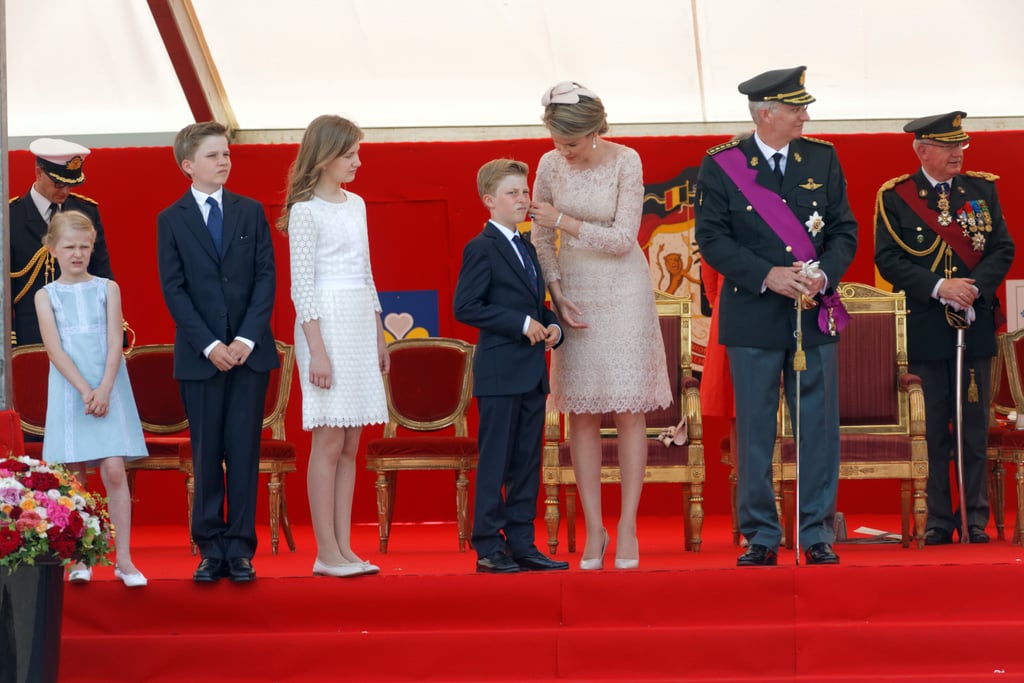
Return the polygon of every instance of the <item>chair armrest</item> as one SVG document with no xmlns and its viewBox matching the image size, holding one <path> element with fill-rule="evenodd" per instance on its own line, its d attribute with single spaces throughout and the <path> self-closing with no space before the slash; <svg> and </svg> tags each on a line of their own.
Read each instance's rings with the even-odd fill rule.
<svg viewBox="0 0 1024 683">
<path fill-rule="evenodd" d="M 926 432 L 925 415 L 925 405 L 921 380 L 919 376 L 909 373 L 902 373 L 899 377 L 899 387 L 900 391 L 907 394 L 909 403 L 910 436 L 924 438 Z"/>
<path fill-rule="evenodd" d="M 681 382 L 682 388 L 682 394 L 680 400 L 684 401 L 684 408 L 687 421 L 688 440 L 692 451 L 694 447 L 701 444 L 703 437 L 702 417 L 700 400 L 699 381 L 694 377 L 684 377 Z"/>
</svg>

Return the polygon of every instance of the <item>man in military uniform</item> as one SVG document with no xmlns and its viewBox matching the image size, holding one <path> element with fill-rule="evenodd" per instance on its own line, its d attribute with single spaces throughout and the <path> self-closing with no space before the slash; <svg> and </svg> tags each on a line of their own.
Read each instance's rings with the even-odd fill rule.
<svg viewBox="0 0 1024 683">
<path fill-rule="evenodd" d="M 875 233 L 875 260 L 881 276 L 908 295 L 908 371 L 921 377 L 925 401 L 929 470 L 927 489 L 928 518 L 924 542 L 931 545 L 951 543 L 954 529 L 965 534 L 951 501 L 950 460 L 953 447 L 951 428 L 957 401 L 961 402 L 963 419 L 964 490 L 968 537 L 971 543 L 988 542 L 985 526 L 990 518 L 986 482 L 986 460 L 991 358 L 997 352 L 998 302 L 995 293 L 1012 263 L 1015 248 L 1002 214 L 993 174 L 976 172 L 961 173 L 964 155 L 970 139 L 960 125 L 966 113 L 957 111 L 910 121 L 903 129 L 914 134 L 913 148 L 922 166 L 914 173 L 889 180 L 878 191 Z M 967 325 L 962 396 L 956 396 L 956 327 Z"/>
<path fill-rule="evenodd" d="M 88 215 L 96 227 L 97 235 L 88 271 L 98 277 L 113 278 L 98 206 L 94 200 L 71 192 L 70 188 L 85 182 L 84 161 L 91 150 L 77 144 L 59 139 L 41 138 L 30 143 L 30 150 L 36 157 L 35 180 L 28 193 L 10 200 L 10 248 L 11 290 L 13 302 L 12 344 L 34 344 L 41 343 L 34 303 L 35 291 L 60 276 L 59 266 L 41 244 L 51 218 L 57 211 L 76 210 Z"/>
<path fill-rule="evenodd" d="M 837 564 L 839 560 L 832 547 L 839 464 L 839 435 L 837 335 L 845 314 L 834 291 L 856 252 L 857 226 L 847 201 L 845 179 L 835 151 L 829 142 L 801 137 L 809 103 L 816 101 L 804 88 L 805 66 L 766 72 L 740 84 L 739 91 L 747 96 L 756 131 L 709 150 L 701 165 L 697 185 L 696 236 L 704 260 L 725 277 L 720 296 L 719 342 L 727 347 L 735 392 L 737 432 L 737 488 L 739 527 L 750 545 L 736 563 L 740 566 L 775 565 L 782 534 L 770 475 L 781 375 L 791 410 L 795 409 L 796 379 L 800 379 L 801 420 L 800 519 L 799 538 L 809 564 Z M 801 316 L 802 344 L 807 368 L 795 373 L 797 314 Z"/>
</svg>

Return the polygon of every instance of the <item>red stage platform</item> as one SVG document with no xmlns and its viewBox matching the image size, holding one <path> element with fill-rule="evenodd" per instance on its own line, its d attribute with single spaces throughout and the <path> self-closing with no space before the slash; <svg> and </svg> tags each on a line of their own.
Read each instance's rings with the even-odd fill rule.
<svg viewBox="0 0 1024 683">
<path fill-rule="evenodd" d="M 838 544 L 841 567 L 794 567 L 792 552 L 782 552 L 779 568 L 736 569 L 727 517 L 709 517 L 701 554 L 683 553 L 679 519 L 650 517 L 640 519 L 641 570 L 582 572 L 575 567 L 580 555 L 561 549 L 558 556 L 574 564 L 570 571 L 499 576 L 474 574 L 474 553 L 459 554 L 454 524 L 396 525 L 387 555 L 376 553 L 376 526 L 360 525 L 354 530 L 357 548 L 383 569 L 380 576 L 339 579 L 310 576 L 315 546 L 309 527 L 297 527 L 298 552 L 271 556 L 266 538 L 254 562 L 260 579 L 249 585 L 196 585 L 189 579 L 196 560 L 189 555 L 184 528 L 145 526 L 133 530 L 134 560 L 152 580 L 147 588 L 130 590 L 114 580 L 111 568 L 99 568 L 91 585 L 66 587 L 60 681 L 557 681 L 951 681 L 1024 680 L 1024 653 L 1019 648 L 1024 625 L 1024 599 L 1017 588 L 1024 579 L 1021 548 L 1002 540 L 983 545 L 904 549 L 898 544 Z M 851 533 L 858 526 L 894 530 L 899 518 L 867 515 L 846 520 Z"/>
</svg>

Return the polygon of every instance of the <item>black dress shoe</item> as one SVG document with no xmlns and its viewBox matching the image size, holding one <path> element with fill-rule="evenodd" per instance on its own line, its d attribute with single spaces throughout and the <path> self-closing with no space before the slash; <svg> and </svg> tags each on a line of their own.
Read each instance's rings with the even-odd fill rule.
<svg viewBox="0 0 1024 683">
<path fill-rule="evenodd" d="M 217 582 L 219 579 L 228 575 L 228 565 L 224 560 L 217 558 L 203 558 L 194 573 L 193 578 L 194 582 L 207 583 Z"/>
<path fill-rule="evenodd" d="M 737 562 L 737 566 L 741 567 L 746 566 L 777 566 L 777 554 L 776 550 L 757 544 L 750 544 L 745 553 L 738 558 Z"/>
<path fill-rule="evenodd" d="M 928 529 L 925 534 L 925 545 L 943 545 L 952 543 L 952 531 L 946 531 L 934 528 L 932 529 Z"/>
<path fill-rule="evenodd" d="M 232 582 L 249 582 L 255 580 L 256 574 L 250 559 L 243 557 L 231 558 L 228 562 L 229 577 Z"/>
<path fill-rule="evenodd" d="M 807 565 L 838 565 L 840 562 L 839 556 L 835 553 L 831 545 L 827 543 L 821 542 L 812 545 L 806 549 L 805 554 Z"/>
<path fill-rule="evenodd" d="M 520 571 L 520 566 L 509 556 L 505 552 L 497 551 L 493 553 L 478 559 L 476 565 L 476 571 L 483 573 L 515 573 Z"/>
<path fill-rule="evenodd" d="M 969 526 L 969 539 L 970 543 L 989 543 L 989 537 L 982 526 Z"/>
<path fill-rule="evenodd" d="M 569 566 L 569 562 L 556 561 L 538 552 L 537 553 L 522 557 L 515 558 L 515 562 L 521 570 L 526 571 L 568 570 Z"/>
</svg>

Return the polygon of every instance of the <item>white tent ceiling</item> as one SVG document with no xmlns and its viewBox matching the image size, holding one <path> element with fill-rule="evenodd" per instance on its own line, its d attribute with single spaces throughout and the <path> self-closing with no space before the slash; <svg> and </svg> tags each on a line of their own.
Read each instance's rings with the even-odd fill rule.
<svg viewBox="0 0 1024 683">
<path fill-rule="evenodd" d="M 807 87 L 818 99 L 810 111 L 817 120 L 850 121 L 865 129 L 897 130 L 897 121 L 959 108 L 969 112 L 973 127 L 1019 127 L 1024 113 L 1024 43 L 1017 34 L 1024 21 L 1024 3 L 1019 0 L 881 0 L 805 2 L 790 0 L 286 0 L 7 0 L 4 42 L 7 58 L 7 120 L 12 149 L 39 135 L 105 136 L 109 144 L 161 144 L 193 117 L 189 90 L 180 83 L 154 17 L 160 6 L 194 11 L 200 43 L 189 52 L 213 65 L 220 78 L 222 99 L 236 129 L 253 139 L 290 139 L 315 116 L 328 111 L 350 116 L 379 137 L 451 139 L 539 134 L 540 92 L 559 79 L 579 80 L 601 94 L 613 124 L 655 132 L 714 132 L 718 123 L 744 120 L 747 112 L 735 84 L 762 70 L 807 63 Z"/>
</svg>

